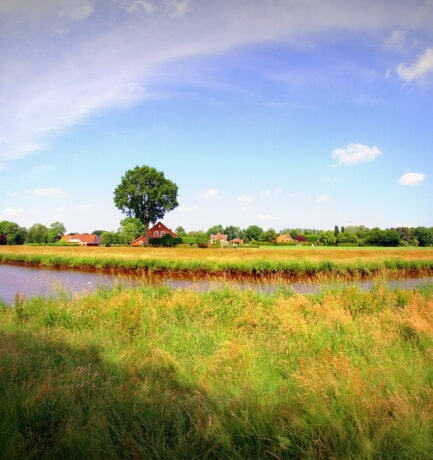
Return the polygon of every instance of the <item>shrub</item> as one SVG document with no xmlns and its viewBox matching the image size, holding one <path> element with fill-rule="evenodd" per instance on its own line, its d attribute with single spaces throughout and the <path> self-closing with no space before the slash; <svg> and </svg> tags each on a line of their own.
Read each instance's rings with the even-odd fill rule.
<svg viewBox="0 0 433 460">
<path fill-rule="evenodd" d="M 185 236 L 186 237 L 181 237 L 181 240 L 182 244 L 186 244 L 190 245 L 198 243 L 197 242 L 197 238 L 193 237 L 189 237 Z"/>
</svg>

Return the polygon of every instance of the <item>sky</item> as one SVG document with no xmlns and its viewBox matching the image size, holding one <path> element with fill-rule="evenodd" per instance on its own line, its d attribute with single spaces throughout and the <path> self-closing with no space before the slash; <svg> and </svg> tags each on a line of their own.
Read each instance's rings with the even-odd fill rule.
<svg viewBox="0 0 433 460">
<path fill-rule="evenodd" d="M 116 230 L 123 215 L 114 207 L 113 192 L 127 169 L 146 164 L 164 172 L 179 188 L 179 207 L 165 216 L 164 223 L 173 228 L 180 225 L 189 230 L 206 229 L 215 224 L 245 226 L 256 224 L 266 228 L 331 228 L 335 225 L 398 226 L 433 226 L 433 0 L 138 0 L 0 0 L 0 220 L 10 220 L 27 227 L 35 223 L 64 222 L 68 232 L 91 232 L 97 229 Z"/>
</svg>

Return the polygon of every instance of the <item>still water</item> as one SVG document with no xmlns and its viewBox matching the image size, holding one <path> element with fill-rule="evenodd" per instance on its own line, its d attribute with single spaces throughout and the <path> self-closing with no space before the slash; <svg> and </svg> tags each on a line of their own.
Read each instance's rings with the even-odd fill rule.
<svg viewBox="0 0 433 460">
<path fill-rule="evenodd" d="M 110 287 L 119 283 L 123 285 L 135 287 L 144 286 L 167 286 L 174 289 L 193 289 L 199 291 L 207 291 L 227 286 L 242 289 L 253 289 L 260 292 L 271 293 L 282 287 L 287 288 L 299 293 L 312 293 L 317 292 L 327 287 L 356 285 L 363 289 L 370 289 L 378 281 L 364 280 L 326 284 L 315 282 L 288 281 L 283 284 L 265 280 L 261 283 L 235 280 L 203 280 L 181 279 L 167 276 L 127 277 L 120 275 L 91 272 L 34 268 L 4 264 L 0 264 L 0 299 L 9 304 L 13 303 L 17 295 L 28 297 L 37 296 L 49 296 L 64 292 L 71 294 L 75 294 L 92 292 L 100 287 Z M 397 288 L 410 289 L 428 283 L 433 283 L 433 276 L 416 278 L 404 278 L 396 280 L 386 280 L 387 285 L 391 288 Z"/>
</svg>

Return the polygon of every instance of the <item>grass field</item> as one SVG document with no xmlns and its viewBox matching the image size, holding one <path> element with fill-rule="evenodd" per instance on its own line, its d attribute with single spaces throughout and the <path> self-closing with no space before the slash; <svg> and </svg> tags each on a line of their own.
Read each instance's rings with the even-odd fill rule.
<svg viewBox="0 0 433 460">
<path fill-rule="evenodd" d="M 244 274 L 267 274 L 280 273 L 290 275 L 310 275 L 328 273 L 332 275 L 366 275 L 385 270 L 404 270 L 416 272 L 429 271 L 433 270 L 433 248 L 297 248 L 236 249 L 150 248 L 127 248 L 73 247 L 69 248 L 49 247 L 3 246 L 0 250 L 0 262 L 18 262 L 36 265 L 82 268 L 171 271 L 176 272 L 230 272 Z"/>
<path fill-rule="evenodd" d="M 0 458 L 183 459 L 215 458 L 222 459 L 430 459 L 433 451 L 433 285 L 416 292 L 394 291 L 379 286 L 369 293 L 353 288 L 311 296 L 293 295 L 287 292 L 265 296 L 257 293 L 225 290 L 203 293 L 153 288 L 130 290 L 119 288 L 78 298 L 16 300 L 16 306 L 0 308 Z"/>
</svg>

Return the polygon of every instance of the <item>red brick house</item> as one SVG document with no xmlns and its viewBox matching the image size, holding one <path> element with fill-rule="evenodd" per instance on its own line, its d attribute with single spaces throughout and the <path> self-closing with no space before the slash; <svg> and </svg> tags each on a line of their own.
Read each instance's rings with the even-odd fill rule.
<svg viewBox="0 0 433 460">
<path fill-rule="evenodd" d="M 84 246 L 99 246 L 100 244 L 100 238 L 98 235 L 80 234 L 75 234 L 71 235 L 63 235 L 60 241 L 64 241 L 69 244 L 78 244 Z"/>
<path fill-rule="evenodd" d="M 168 234 L 172 236 L 173 238 L 177 238 L 177 235 L 159 221 L 153 227 L 149 229 L 149 238 L 161 238 L 165 235 Z M 133 246 L 141 246 L 145 244 L 144 237 L 145 236 L 140 236 L 130 244 Z"/>
<path fill-rule="evenodd" d="M 232 240 L 232 243 L 237 245 L 245 243 L 244 242 L 244 240 L 239 238 L 236 238 Z"/>
<path fill-rule="evenodd" d="M 210 235 L 210 240 L 212 243 L 218 241 L 223 241 L 227 242 L 228 240 L 228 239 L 227 235 L 221 234 L 222 233 L 218 233 L 214 235 Z"/>
</svg>

